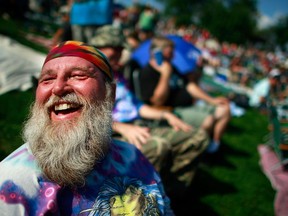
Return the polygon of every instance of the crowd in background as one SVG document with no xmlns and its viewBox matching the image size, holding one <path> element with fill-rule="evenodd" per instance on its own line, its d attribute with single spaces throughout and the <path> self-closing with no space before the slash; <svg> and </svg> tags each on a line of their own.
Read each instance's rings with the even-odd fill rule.
<svg viewBox="0 0 288 216">
<path fill-rule="evenodd" d="M 285 84 L 288 70 L 287 51 L 282 51 L 279 47 L 275 47 L 275 50 L 263 50 L 256 44 L 243 45 L 221 41 L 221 38 L 216 38 L 211 35 L 209 31 L 192 24 L 188 26 L 176 26 L 175 22 L 173 18 L 167 19 L 160 19 L 160 14 L 158 10 L 150 6 L 142 7 L 135 5 L 127 7 L 115 5 L 113 11 L 111 10 L 107 15 L 108 17 L 100 23 L 94 25 L 95 29 L 102 25 L 111 24 L 122 29 L 129 45 L 128 49 L 131 53 L 145 40 L 159 34 L 175 34 L 180 36 L 192 43 L 202 51 L 202 55 L 205 60 L 203 71 L 204 74 L 214 77 L 216 81 L 221 81 L 221 83 L 228 86 L 232 86 L 236 84 L 236 90 L 245 92 L 246 87 L 249 90 L 254 86 L 256 82 L 265 77 L 271 70 L 276 68 L 281 71 L 281 77 L 282 89 Z M 69 19 L 61 20 L 61 17 L 68 13 L 74 1 L 56 1 L 48 7 L 43 5 L 45 1 L 38 1 L 38 7 L 34 4 L 34 13 L 39 13 L 43 14 L 43 10 L 50 16 L 59 23 L 67 23 L 64 26 L 71 21 Z M 72 32 L 69 37 L 73 38 L 73 27 L 72 26 Z M 66 35 L 62 40 L 68 39 Z M 32 6 L 32 2 L 37 2 L 37 1 L 30 1 Z M 55 38 L 53 44 L 57 42 Z"/>
<path fill-rule="evenodd" d="M 230 83 L 240 84 L 242 86 L 250 87 L 254 85 L 256 81 L 265 76 L 274 68 L 278 68 L 284 74 L 288 66 L 287 57 L 287 51 L 282 51 L 279 47 L 275 47 L 275 50 L 264 50 L 259 48 L 258 44 L 241 45 L 220 40 L 222 38 L 216 38 L 211 35 L 208 30 L 200 28 L 192 24 L 188 26 L 176 26 L 174 18 L 165 19 L 161 18 L 158 10 L 148 5 L 145 7 L 139 7 L 139 5 L 134 5 L 127 7 L 117 4 L 113 4 L 113 11 L 112 6 L 113 1 L 107 1 L 112 10 L 105 11 L 107 18 L 100 23 L 95 25 L 95 27 L 102 25 L 111 23 L 115 26 L 122 28 L 126 36 L 140 42 L 156 34 L 176 34 L 181 36 L 195 45 L 202 50 L 203 56 L 207 62 L 204 72 L 209 75 L 214 75 L 221 79 Z M 11 1 L 3 2 L 1 13 L 5 10 L 10 12 L 7 14 L 13 18 L 18 16 L 22 17 L 37 18 L 44 20 L 49 20 L 60 25 L 72 21 L 68 18 L 62 19 L 69 11 L 73 3 L 80 3 L 84 1 L 62 0 L 51 0 L 47 1 L 35 0 L 23 0 L 16 3 Z M 135 49 L 134 45 L 130 48 Z"/>
</svg>

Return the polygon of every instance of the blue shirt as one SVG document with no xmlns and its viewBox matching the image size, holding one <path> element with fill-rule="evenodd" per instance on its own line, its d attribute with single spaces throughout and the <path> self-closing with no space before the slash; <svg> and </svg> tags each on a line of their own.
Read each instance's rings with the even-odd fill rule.
<svg viewBox="0 0 288 216">
<path fill-rule="evenodd" d="M 117 79 L 116 90 L 116 98 L 113 110 L 113 119 L 114 121 L 123 122 L 130 122 L 140 118 L 139 111 L 143 104 L 141 101 L 136 98 L 136 97 L 130 90 L 127 86 L 125 81 L 122 77 Z"/>
</svg>

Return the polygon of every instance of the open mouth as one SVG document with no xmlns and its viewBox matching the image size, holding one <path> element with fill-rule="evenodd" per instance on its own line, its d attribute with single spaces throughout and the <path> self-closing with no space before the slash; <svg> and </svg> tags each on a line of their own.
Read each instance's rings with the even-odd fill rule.
<svg viewBox="0 0 288 216">
<path fill-rule="evenodd" d="M 80 111 L 82 107 L 83 106 L 77 103 L 63 102 L 62 103 L 56 104 L 50 107 L 50 110 L 51 114 L 58 116 L 63 116 L 63 117 Z"/>
</svg>

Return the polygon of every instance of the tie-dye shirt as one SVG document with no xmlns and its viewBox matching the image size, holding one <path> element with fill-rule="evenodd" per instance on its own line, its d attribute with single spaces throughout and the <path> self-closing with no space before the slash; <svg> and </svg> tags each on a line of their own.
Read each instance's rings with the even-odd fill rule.
<svg viewBox="0 0 288 216">
<path fill-rule="evenodd" d="M 159 175 L 155 172 L 152 166 L 138 150 L 132 145 L 119 141 L 113 140 L 110 151 L 100 164 L 99 162 L 94 169 L 87 177 L 85 186 L 74 189 L 73 190 L 67 187 L 62 187 L 55 183 L 48 180 L 44 177 L 27 144 L 25 144 L 20 147 L 0 163 L 0 215 L 27 215 L 31 216 L 36 215 L 120 215 L 135 215 L 140 212 L 140 215 L 173 215 L 170 205 L 169 199 L 165 194 Z"/>
<path fill-rule="evenodd" d="M 139 115 L 139 110 L 143 104 L 140 100 L 137 99 L 127 86 L 127 85 L 124 79 L 118 75 L 117 79 L 116 90 L 116 97 L 113 110 L 113 119 L 114 121 L 123 122 L 131 122 L 141 117 Z"/>
</svg>

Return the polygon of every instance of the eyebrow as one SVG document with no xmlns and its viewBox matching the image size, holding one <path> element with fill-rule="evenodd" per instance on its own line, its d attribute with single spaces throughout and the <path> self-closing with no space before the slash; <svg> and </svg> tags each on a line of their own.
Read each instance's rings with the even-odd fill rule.
<svg viewBox="0 0 288 216">
<path fill-rule="evenodd" d="M 99 68 L 95 66 L 94 67 L 88 66 L 90 67 L 84 66 L 76 66 L 71 68 L 68 70 L 72 72 L 78 70 L 85 72 L 90 75 L 90 76 L 95 77 L 95 74 L 98 72 L 100 72 Z M 47 75 L 56 74 L 58 73 L 54 71 L 56 70 L 49 69 L 47 70 L 42 71 L 40 76 L 39 78 L 40 80 L 43 76 Z"/>
<path fill-rule="evenodd" d="M 42 70 L 38 79 L 40 81 L 44 76 L 53 74 L 53 70 L 52 70 L 48 69 L 50 70 L 43 70 L 45 71 Z"/>
</svg>

